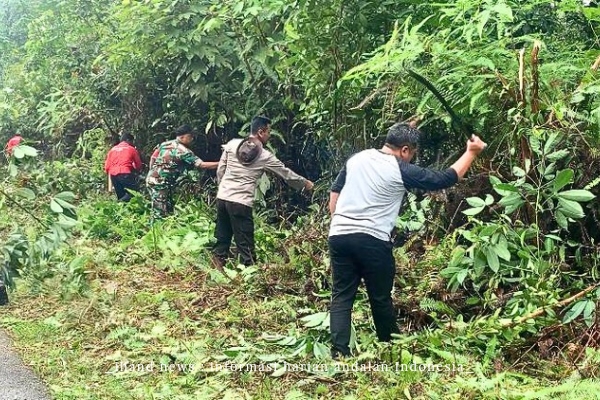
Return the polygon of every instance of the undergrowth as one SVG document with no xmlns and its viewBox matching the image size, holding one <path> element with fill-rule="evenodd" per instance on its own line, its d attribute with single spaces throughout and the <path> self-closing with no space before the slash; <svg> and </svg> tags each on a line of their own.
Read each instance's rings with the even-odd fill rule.
<svg viewBox="0 0 600 400">
<path fill-rule="evenodd" d="M 376 342 L 365 292 L 360 291 L 355 308 L 353 344 L 358 354 L 344 364 L 335 364 L 328 355 L 328 330 L 329 272 L 322 228 L 327 222 L 318 208 L 291 227 L 273 227 L 258 221 L 257 238 L 271 237 L 273 254 L 265 252 L 258 267 L 246 268 L 229 263 L 224 273 L 211 269 L 206 251 L 214 226 L 209 211 L 192 203 L 181 207 L 176 216 L 166 219 L 159 230 L 130 228 L 149 216 L 141 200 L 125 205 L 102 199 L 84 201 L 78 210 L 82 223 L 71 245 L 56 256 L 60 259 L 80 258 L 79 279 L 75 275 L 46 279 L 36 285 L 21 279 L 0 322 L 10 332 L 28 363 L 46 380 L 55 399 L 153 398 L 157 399 L 228 398 L 293 399 L 310 398 L 419 398 L 428 399 L 565 398 L 579 392 L 583 398 L 595 398 L 600 352 L 588 347 L 578 359 L 567 349 L 546 359 L 539 359 L 539 349 L 528 350 L 518 359 L 510 360 L 510 349 L 523 345 L 524 341 L 507 341 L 492 318 L 461 323 L 463 308 L 439 297 L 446 293 L 438 273 L 441 263 L 435 260 L 453 249 L 450 245 L 428 248 L 424 259 L 414 259 L 406 248 L 396 249 L 399 273 L 394 295 L 397 306 L 407 309 L 402 320 L 403 333 L 390 345 Z M 426 364 L 440 365 L 441 370 L 413 371 L 401 369 Z"/>
</svg>

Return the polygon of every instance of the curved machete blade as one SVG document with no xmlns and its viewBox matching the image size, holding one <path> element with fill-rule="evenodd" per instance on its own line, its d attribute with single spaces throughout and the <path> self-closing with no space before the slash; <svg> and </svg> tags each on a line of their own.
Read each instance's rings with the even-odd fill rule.
<svg viewBox="0 0 600 400">
<path fill-rule="evenodd" d="M 472 126 L 464 121 L 463 119 L 457 115 L 449 104 L 437 89 L 426 79 L 422 76 L 412 70 L 408 70 L 409 75 L 427 88 L 438 100 L 449 114 L 451 118 L 451 125 L 453 129 L 456 133 L 460 133 L 465 134 L 469 139 L 473 133 L 474 135 L 474 130 Z"/>
</svg>

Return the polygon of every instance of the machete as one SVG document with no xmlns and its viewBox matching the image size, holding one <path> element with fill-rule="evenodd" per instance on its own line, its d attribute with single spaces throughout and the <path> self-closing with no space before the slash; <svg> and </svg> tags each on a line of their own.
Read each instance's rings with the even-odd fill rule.
<svg viewBox="0 0 600 400">
<path fill-rule="evenodd" d="M 427 88 L 438 100 L 451 117 L 451 126 L 454 131 L 459 134 L 465 134 L 469 140 L 474 133 L 473 127 L 469 124 L 462 118 L 458 115 L 457 115 L 449 104 L 441 94 L 429 81 L 419 74 L 412 70 L 408 69 L 407 71 L 409 75 Z"/>
</svg>

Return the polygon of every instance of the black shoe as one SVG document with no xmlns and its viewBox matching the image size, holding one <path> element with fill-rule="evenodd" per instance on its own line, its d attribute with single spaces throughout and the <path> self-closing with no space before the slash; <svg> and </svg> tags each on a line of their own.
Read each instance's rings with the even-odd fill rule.
<svg viewBox="0 0 600 400">
<path fill-rule="evenodd" d="M 341 352 L 335 349 L 332 349 L 331 352 L 331 358 L 336 361 L 341 361 L 345 359 L 346 357 L 350 357 L 352 355 L 348 354 L 344 354 Z"/>
<path fill-rule="evenodd" d="M 6 287 L 2 281 L 0 279 L 0 306 L 2 305 L 6 305 L 10 302 L 9 301 L 8 295 Z"/>
<path fill-rule="evenodd" d="M 223 269 L 226 263 L 226 260 L 219 256 L 212 254 L 211 257 L 211 263 L 213 267 L 221 272 L 223 272 Z"/>
</svg>

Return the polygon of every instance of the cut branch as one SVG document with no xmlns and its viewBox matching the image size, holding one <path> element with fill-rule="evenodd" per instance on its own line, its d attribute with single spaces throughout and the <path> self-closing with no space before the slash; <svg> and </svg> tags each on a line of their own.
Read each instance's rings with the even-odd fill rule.
<svg viewBox="0 0 600 400">
<path fill-rule="evenodd" d="M 505 90 L 508 94 L 508 96 L 512 99 L 514 99 L 518 97 L 518 96 L 519 95 L 515 94 L 515 90 L 511 87 L 507 79 L 497 71 L 495 71 L 495 74 L 498 79 L 502 85 L 504 91 Z"/>
<path fill-rule="evenodd" d="M 532 51 L 531 56 L 532 79 L 531 100 L 531 112 L 536 115 L 539 111 L 539 81 L 538 60 L 538 56 L 541 45 L 539 41 L 535 41 Z"/>
<path fill-rule="evenodd" d="M 598 70 L 599 67 L 600 69 L 600 56 L 598 56 L 598 57 L 594 63 L 591 68 L 594 72 Z"/>
<path fill-rule="evenodd" d="M 524 71 L 524 58 L 525 50 L 524 48 L 520 50 L 519 55 L 519 98 L 519 102 L 521 102 L 521 106 L 524 108 L 526 104 L 525 84 Z"/>
<path fill-rule="evenodd" d="M 546 312 L 548 308 L 560 308 L 564 307 L 577 300 L 589 293 L 595 289 L 600 286 L 600 283 L 597 283 L 572 296 L 562 300 L 556 304 L 545 307 L 540 308 L 529 314 L 511 321 L 506 321 L 500 324 L 503 327 L 511 327 L 522 323 L 530 319 L 536 318 L 542 315 Z"/>
<path fill-rule="evenodd" d="M 378 88 L 372 92 L 360 102 L 360 104 L 352 108 L 349 109 L 351 110 L 356 110 L 361 109 L 369 103 L 379 94 L 387 90 L 391 85 L 390 83 Z"/>
</svg>

